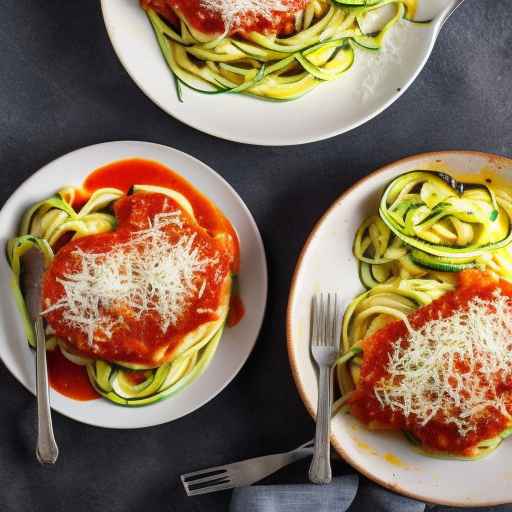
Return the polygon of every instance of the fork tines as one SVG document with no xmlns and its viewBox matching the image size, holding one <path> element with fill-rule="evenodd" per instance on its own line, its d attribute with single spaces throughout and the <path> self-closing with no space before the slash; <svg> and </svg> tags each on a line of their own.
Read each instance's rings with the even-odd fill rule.
<svg viewBox="0 0 512 512">
<path fill-rule="evenodd" d="M 217 466 L 219 467 L 201 470 L 185 474 L 180 477 L 183 485 L 188 496 L 198 495 L 232 488 L 232 484 L 230 475 L 226 468 L 222 466 Z"/>
<path fill-rule="evenodd" d="M 341 302 L 337 293 L 321 293 L 313 296 L 312 307 L 312 318 L 311 341 L 312 345 L 339 345 L 338 329 L 340 324 L 339 319 L 339 307 Z"/>
</svg>

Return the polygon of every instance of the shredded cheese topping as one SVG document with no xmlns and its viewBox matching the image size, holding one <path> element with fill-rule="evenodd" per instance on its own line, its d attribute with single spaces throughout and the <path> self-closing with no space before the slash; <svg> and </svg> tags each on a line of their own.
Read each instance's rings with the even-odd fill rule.
<svg viewBox="0 0 512 512">
<path fill-rule="evenodd" d="M 239 26 L 242 20 L 248 16 L 262 17 L 268 20 L 272 20 L 273 12 L 278 11 L 286 12 L 288 9 L 286 3 L 281 0 L 200 0 L 201 6 L 220 15 L 222 18 L 227 32 L 233 27 Z"/>
<path fill-rule="evenodd" d="M 429 321 L 418 330 L 412 330 L 406 339 L 399 339 L 395 343 L 386 368 L 388 376 L 380 380 L 374 387 L 375 396 L 382 406 L 390 407 L 394 411 L 399 411 L 406 417 L 414 417 L 422 427 L 434 418 L 442 418 L 443 422 L 455 425 L 459 434 L 463 437 L 475 429 L 475 420 L 491 408 L 510 419 L 505 395 L 498 385 L 512 378 L 512 305 L 510 299 L 496 291 L 491 302 L 476 297 L 469 303 L 467 309 L 455 311 L 451 317 Z"/>
<path fill-rule="evenodd" d="M 44 311 L 43 315 L 62 308 L 62 318 L 71 325 L 85 333 L 90 345 L 95 341 L 104 341 L 112 337 L 113 331 L 123 324 L 123 315 L 132 315 L 136 320 L 151 312 L 156 313 L 161 321 L 161 330 L 164 334 L 169 327 L 177 323 L 189 302 L 198 292 L 199 283 L 202 296 L 206 282 L 202 276 L 209 265 L 216 263 L 217 259 L 201 257 L 199 250 L 194 246 L 195 234 L 183 234 L 173 243 L 162 228 L 171 225 L 181 228 L 183 224 L 180 212 L 158 213 L 148 228 L 134 232 L 129 241 L 117 245 L 107 252 L 97 253 L 86 252 L 78 248 L 72 253 L 80 259 L 80 270 L 74 273 L 67 273 L 57 280 L 65 288 L 63 297 Z"/>
</svg>

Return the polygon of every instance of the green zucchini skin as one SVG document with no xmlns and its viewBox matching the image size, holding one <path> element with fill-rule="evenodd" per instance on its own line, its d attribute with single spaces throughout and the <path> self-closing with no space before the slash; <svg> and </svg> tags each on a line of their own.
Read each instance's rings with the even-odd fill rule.
<svg viewBox="0 0 512 512">
<path fill-rule="evenodd" d="M 410 256 L 411 260 L 418 265 L 433 270 L 441 272 L 459 272 L 466 269 L 477 268 L 482 267 L 474 261 L 462 261 L 459 259 L 435 256 L 416 249 L 411 251 Z"/>
<path fill-rule="evenodd" d="M 224 325 L 222 325 L 197 355 L 197 360 L 176 380 L 170 383 L 166 380 L 175 361 L 168 363 L 163 366 L 153 370 L 145 370 L 146 374 L 151 372 L 151 376 L 142 388 L 134 386 L 132 396 L 122 396 L 116 391 L 115 380 L 123 369 L 102 361 L 99 369 L 97 362 L 87 365 L 87 370 L 90 381 L 96 391 L 103 397 L 120 406 L 133 407 L 138 407 L 156 403 L 171 396 L 190 384 L 196 379 L 203 374 L 214 356 L 223 333 Z M 145 388 L 151 388 L 149 393 L 145 393 Z"/>
<path fill-rule="evenodd" d="M 380 284 L 374 277 L 372 273 L 371 265 L 363 261 L 359 266 L 359 276 L 362 283 L 367 289 L 371 289 Z"/>
<path fill-rule="evenodd" d="M 381 49 L 382 45 L 375 41 L 375 38 L 370 36 L 363 35 L 361 36 L 355 36 L 351 39 L 359 46 L 367 50 L 376 51 Z"/>
</svg>

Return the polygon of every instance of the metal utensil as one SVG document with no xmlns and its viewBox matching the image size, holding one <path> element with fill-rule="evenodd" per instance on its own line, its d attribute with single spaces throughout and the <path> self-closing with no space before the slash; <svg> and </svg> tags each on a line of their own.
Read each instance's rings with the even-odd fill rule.
<svg viewBox="0 0 512 512">
<path fill-rule="evenodd" d="M 24 296 L 29 315 L 34 324 L 36 339 L 36 387 L 38 422 L 38 431 L 36 453 L 36 457 L 41 464 L 54 464 L 58 457 L 59 451 L 54 437 L 50 410 L 46 356 L 45 336 L 42 318 L 40 314 L 41 302 L 41 287 L 44 268 L 44 261 L 42 253 L 37 248 L 31 248 L 24 255 L 22 261 L 22 273 L 21 277 Z"/>
<path fill-rule="evenodd" d="M 213 467 L 181 475 L 180 479 L 188 496 L 199 495 L 253 484 L 269 475 L 294 462 L 312 455 L 313 441 L 309 441 L 292 451 L 253 458 L 226 465 Z"/>
<path fill-rule="evenodd" d="M 311 351 L 313 358 L 319 369 L 318 404 L 317 411 L 314 454 L 309 470 L 309 478 L 311 482 L 318 484 L 328 484 L 332 479 L 332 475 L 330 463 L 330 423 L 332 403 L 332 369 L 335 363 L 339 349 L 339 329 L 338 306 L 339 302 L 337 294 L 328 293 L 326 297 L 322 294 L 313 298 L 312 307 Z"/>
</svg>

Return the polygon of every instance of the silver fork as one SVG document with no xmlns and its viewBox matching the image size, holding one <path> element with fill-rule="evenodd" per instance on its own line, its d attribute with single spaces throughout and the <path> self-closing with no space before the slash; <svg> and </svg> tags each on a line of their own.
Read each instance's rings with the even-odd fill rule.
<svg viewBox="0 0 512 512">
<path fill-rule="evenodd" d="M 180 477 L 183 485 L 188 496 L 200 495 L 252 484 L 262 479 L 287 465 L 310 456 L 312 452 L 313 441 L 310 441 L 289 452 L 258 457 L 226 465 L 213 467 L 185 474 Z"/>
<path fill-rule="evenodd" d="M 339 329 L 338 306 L 339 302 L 337 294 L 328 293 L 326 299 L 323 294 L 313 297 L 312 306 L 311 353 L 319 369 L 318 403 L 317 412 L 314 451 L 313 458 L 309 470 L 309 478 L 311 482 L 318 484 L 328 484 L 332 479 L 332 475 L 330 463 L 330 424 L 332 401 L 332 370 L 338 354 L 339 346 L 339 338 L 338 333 Z"/>
</svg>

